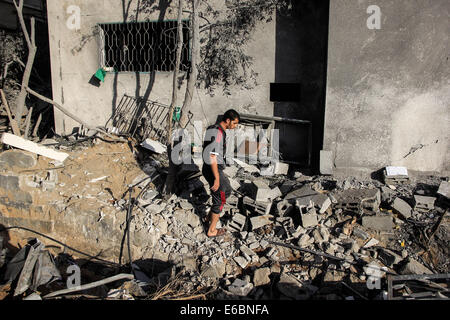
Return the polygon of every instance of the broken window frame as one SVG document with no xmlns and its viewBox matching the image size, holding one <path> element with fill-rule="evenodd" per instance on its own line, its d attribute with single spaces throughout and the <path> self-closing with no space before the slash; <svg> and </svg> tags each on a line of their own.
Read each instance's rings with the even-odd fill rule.
<svg viewBox="0 0 450 320">
<path fill-rule="evenodd" d="M 273 150 L 272 146 L 273 140 L 273 133 L 272 129 L 276 129 L 275 128 L 276 123 L 287 123 L 297 125 L 308 126 L 308 151 L 307 166 L 310 167 L 311 166 L 312 144 L 312 122 L 308 120 L 293 119 L 281 117 L 273 117 L 257 115 L 247 114 L 240 114 L 240 124 L 245 125 L 251 125 L 255 126 L 257 125 L 264 129 L 268 129 L 270 133 L 268 136 L 268 158 L 273 158 Z M 280 160 L 285 163 L 297 165 L 302 165 L 305 163 L 283 160 L 281 155 L 280 155 Z M 247 161 L 248 159 L 247 155 L 246 157 Z"/>
</svg>

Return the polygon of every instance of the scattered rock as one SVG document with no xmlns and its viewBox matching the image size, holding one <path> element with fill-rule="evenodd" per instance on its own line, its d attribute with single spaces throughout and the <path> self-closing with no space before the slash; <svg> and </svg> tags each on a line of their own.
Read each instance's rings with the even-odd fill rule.
<svg viewBox="0 0 450 320">
<path fill-rule="evenodd" d="M 254 286 L 261 286 L 270 283 L 270 279 L 269 276 L 271 273 L 270 268 L 266 267 L 264 268 L 260 268 L 256 270 L 255 270 L 254 274 L 253 281 Z"/>
</svg>

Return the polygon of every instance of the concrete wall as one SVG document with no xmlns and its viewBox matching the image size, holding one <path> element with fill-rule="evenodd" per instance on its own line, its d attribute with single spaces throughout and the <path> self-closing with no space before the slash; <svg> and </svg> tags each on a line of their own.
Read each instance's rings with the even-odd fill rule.
<svg viewBox="0 0 450 320">
<path fill-rule="evenodd" d="M 448 39 L 450 2 L 443 0 L 332 0 L 330 8 L 327 93 L 325 123 L 324 149 L 334 151 L 334 164 L 336 168 L 362 168 L 377 169 L 387 165 L 400 165 L 415 170 L 449 172 L 449 136 L 448 123 L 450 94 L 449 43 Z M 369 30 L 365 24 L 370 15 L 366 11 L 370 5 L 379 5 L 381 12 L 381 30 Z"/>
<path fill-rule="evenodd" d="M 148 73 L 108 73 L 104 82 L 99 88 L 87 83 L 99 67 L 98 50 L 99 44 L 93 30 L 97 23 L 118 22 L 131 21 L 130 15 L 135 11 L 138 1 L 130 1 L 130 7 L 127 15 L 123 13 L 121 0 L 47 0 L 52 67 L 53 98 L 90 125 L 105 125 L 120 101 L 123 94 L 144 96 L 151 100 L 170 105 L 172 93 L 172 72 L 157 72 L 153 75 Z M 247 53 L 255 58 L 253 68 L 259 75 L 259 85 L 253 90 L 234 89 L 231 96 L 224 96 L 220 87 L 216 90 L 214 98 L 207 95 L 205 90 L 200 89 L 194 94 L 193 103 L 194 120 L 203 120 L 205 125 L 214 123 L 217 115 L 232 107 L 242 112 L 273 116 L 273 104 L 269 100 L 269 84 L 274 81 L 275 33 L 275 21 L 268 23 L 261 23 L 257 29 L 254 38 L 247 48 Z M 55 119 L 56 133 L 69 135 L 78 124 L 55 109 Z M 70 15 L 66 9 L 71 5 L 78 5 L 81 10 L 81 30 L 70 30 L 65 24 Z M 138 21 L 157 20 L 161 14 L 159 10 L 151 14 L 139 14 Z M 164 12 L 164 19 L 176 19 L 177 11 L 169 8 Z M 184 85 L 178 98 L 182 101 L 184 97 Z M 221 4 L 223 1 L 207 2 Z M 245 110 L 242 106 L 252 105 Z"/>
</svg>

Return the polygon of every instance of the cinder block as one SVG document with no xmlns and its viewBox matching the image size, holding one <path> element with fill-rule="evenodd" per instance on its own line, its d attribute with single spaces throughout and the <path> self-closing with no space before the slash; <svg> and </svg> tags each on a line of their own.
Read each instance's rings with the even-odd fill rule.
<svg viewBox="0 0 450 320">
<path fill-rule="evenodd" d="M 416 195 L 414 195 L 415 201 L 415 208 L 413 208 L 417 211 L 427 212 L 433 209 L 436 198 L 435 197 L 431 197 Z"/>
<path fill-rule="evenodd" d="M 269 201 L 271 194 L 271 190 L 267 184 L 261 181 L 257 180 L 254 180 L 250 186 L 250 192 L 252 196 L 252 198 L 256 201 L 265 202 Z"/>
<path fill-rule="evenodd" d="M 274 174 L 285 175 L 287 175 L 289 168 L 289 164 L 284 163 L 280 162 L 276 162 L 274 165 Z"/>
</svg>

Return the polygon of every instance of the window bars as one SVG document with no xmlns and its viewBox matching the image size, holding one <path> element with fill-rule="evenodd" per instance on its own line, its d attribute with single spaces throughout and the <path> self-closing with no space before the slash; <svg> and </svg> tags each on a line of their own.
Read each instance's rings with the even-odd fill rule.
<svg viewBox="0 0 450 320">
<path fill-rule="evenodd" d="M 177 21 L 167 21 L 152 21 L 140 22 L 99 24 L 100 48 L 100 67 L 114 68 L 116 72 L 141 72 L 164 71 L 172 71 L 175 69 L 176 59 Z M 189 38 L 189 20 L 183 20 L 183 42 L 180 71 L 189 71 L 190 64 L 189 47 L 190 43 Z"/>
<path fill-rule="evenodd" d="M 135 97 L 124 95 L 119 104 L 112 119 L 114 127 L 118 129 L 119 133 L 129 135 L 139 140 L 144 140 L 148 138 L 159 141 L 164 144 L 168 141 L 166 124 L 169 111 L 169 106 L 157 102 L 146 100 L 140 97 L 136 99 Z"/>
</svg>

